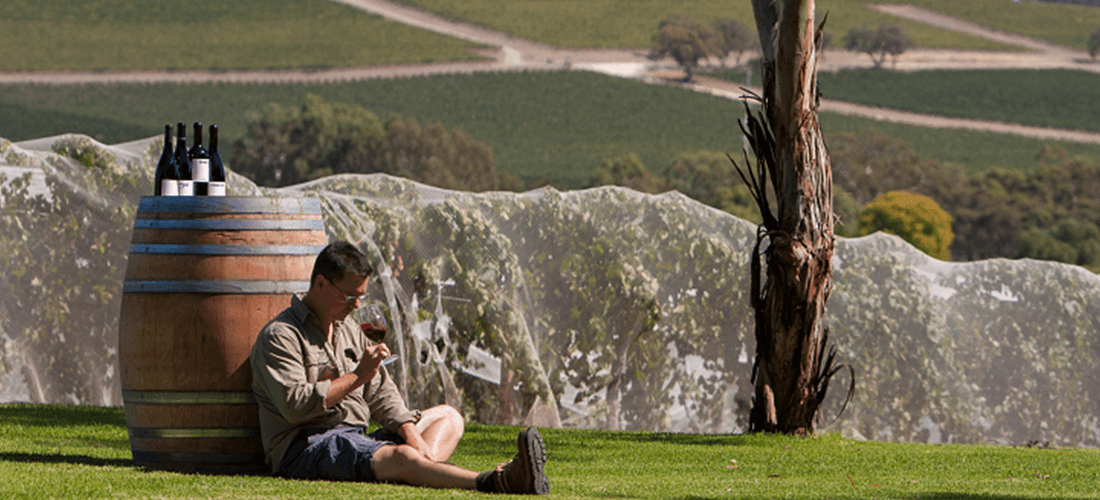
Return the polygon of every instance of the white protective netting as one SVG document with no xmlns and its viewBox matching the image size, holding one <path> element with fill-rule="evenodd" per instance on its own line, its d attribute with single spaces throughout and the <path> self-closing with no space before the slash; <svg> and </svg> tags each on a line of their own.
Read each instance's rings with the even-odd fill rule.
<svg viewBox="0 0 1100 500">
<path fill-rule="evenodd" d="M 755 226 L 675 193 L 651 196 L 620 188 L 475 194 L 442 190 L 383 175 L 346 175 L 279 190 L 261 189 L 239 176 L 230 175 L 230 193 L 236 196 L 301 196 L 321 199 L 329 238 L 357 242 L 383 270 L 371 293 L 383 301 L 402 340 L 393 342 L 406 361 L 393 366 L 413 406 L 451 402 L 472 421 L 591 428 L 718 433 L 743 431 L 750 406 L 753 318 L 748 299 L 748 254 L 755 240 Z M 837 380 L 826 403 L 823 429 L 871 439 L 931 442 L 1051 443 L 1094 447 L 1100 445 L 1100 370 L 1096 331 L 1100 315 L 1100 279 L 1083 268 L 1048 262 L 997 260 L 954 264 L 931 259 L 895 237 L 876 235 L 859 239 L 838 239 L 827 321 L 843 361 L 855 367 L 857 390 L 850 408 L 834 422 L 847 380 Z M 0 269 L 0 400 L 121 405 L 116 351 L 120 296 L 135 208 L 140 197 L 152 192 L 152 170 L 160 150 L 159 137 L 107 147 L 83 136 L 69 135 L 13 144 L 0 139 L 0 173 L 5 174 L 0 249 L 6 258 Z"/>
</svg>

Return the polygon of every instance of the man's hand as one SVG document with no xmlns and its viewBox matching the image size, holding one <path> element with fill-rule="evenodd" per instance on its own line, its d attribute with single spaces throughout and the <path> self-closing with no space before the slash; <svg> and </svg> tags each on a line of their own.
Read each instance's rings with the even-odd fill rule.
<svg viewBox="0 0 1100 500">
<path fill-rule="evenodd" d="M 391 354 L 390 349 L 383 343 L 366 346 L 363 354 L 363 358 L 353 372 L 361 378 L 364 384 L 373 379 L 377 374 L 384 360 L 388 358 Z"/>
<path fill-rule="evenodd" d="M 326 408 L 331 408 L 341 401 L 353 391 L 369 383 L 378 373 L 383 361 L 390 356 L 390 351 L 385 344 L 374 344 L 366 347 L 363 353 L 363 358 L 353 372 L 344 375 L 332 381 L 324 402 Z"/>
<path fill-rule="evenodd" d="M 433 451 L 423 437 L 415 423 L 411 422 L 406 422 L 398 429 L 397 433 L 405 440 L 405 444 L 417 450 L 427 459 L 434 462 L 439 460 L 434 455 Z"/>
</svg>

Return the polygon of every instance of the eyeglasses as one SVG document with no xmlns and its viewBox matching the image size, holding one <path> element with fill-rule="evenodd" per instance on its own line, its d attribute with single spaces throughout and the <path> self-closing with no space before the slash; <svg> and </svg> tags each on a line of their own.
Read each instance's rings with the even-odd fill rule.
<svg viewBox="0 0 1100 500">
<path fill-rule="evenodd" d="M 329 280 L 333 287 L 342 294 L 346 302 L 365 301 L 369 297 L 369 293 L 361 295 L 350 295 L 345 292 L 336 285 L 333 281 Z"/>
</svg>

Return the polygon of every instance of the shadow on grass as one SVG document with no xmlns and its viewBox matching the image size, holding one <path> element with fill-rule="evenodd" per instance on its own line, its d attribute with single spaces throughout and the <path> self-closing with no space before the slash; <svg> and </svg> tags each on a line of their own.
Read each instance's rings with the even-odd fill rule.
<svg viewBox="0 0 1100 500">
<path fill-rule="evenodd" d="M 62 463 L 76 465 L 127 467 L 134 466 L 132 460 L 126 459 L 118 459 L 100 458 L 83 455 L 41 454 L 32 453 L 0 452 L 0 461 L 4 461 L 28 463 L 38 463 L 57 464 Z"/>
</svg>

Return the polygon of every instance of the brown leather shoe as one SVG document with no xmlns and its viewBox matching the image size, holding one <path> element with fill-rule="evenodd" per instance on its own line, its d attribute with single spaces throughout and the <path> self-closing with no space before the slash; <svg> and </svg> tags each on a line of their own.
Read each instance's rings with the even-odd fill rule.
<svg viewBox="0 0 1100 500">
<path fill-rule="evenodd" d="M 544 443 L 538 430 L 534 426 L 521 431 L 517 439 L 518 452 L 514 458 L 503 464 L 498 465 L 494 470 L 478 475 L 478 490 L 512 494 L 531 494 L 544 495 L 549 493 L 549 481 L 544 471 L 544 466 L 546 459 Z"/>
</svg>

